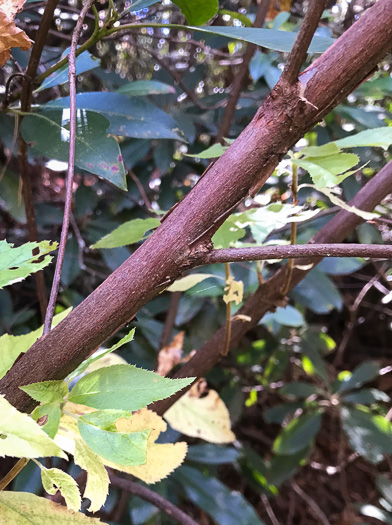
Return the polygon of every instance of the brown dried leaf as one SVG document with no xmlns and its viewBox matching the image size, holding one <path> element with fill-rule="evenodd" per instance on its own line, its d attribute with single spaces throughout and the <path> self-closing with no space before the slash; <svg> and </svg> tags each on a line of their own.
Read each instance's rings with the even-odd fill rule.
<svg viewBox="0 0 392 525">
<path fill-rule="evenodd" d="M 157 373 L 162 376 L 166 375 L 181 361 L 182 355 L 182 351 L 184 339 L 184 332 L 182 331 L 176 335 L 168 346 L 163 347 L 160 351 L 158 355 L 158 364 Z"/>
<path fill-rule="evenodd" d="M 18 47 L 24 51 L 28 50 L 31 46 L 32 42 L 23 30 L 16 27 L 14 21 L 15 17 L 19 11 L 21 11 L 26 0 L 0 0 L 0 66 L 4 66 L 6 62 L 11 56 L 11 48 Z"/>
<path fill-rule="evenodd" d="M 269 21 L 274 20 L 279 13 L 283 11 L 287 11 L 290 12 L 290 11 L 292 0 L 270 0 L 270 4 L 269 9 L 266 16 L 266 20 Z"/>
</svg>

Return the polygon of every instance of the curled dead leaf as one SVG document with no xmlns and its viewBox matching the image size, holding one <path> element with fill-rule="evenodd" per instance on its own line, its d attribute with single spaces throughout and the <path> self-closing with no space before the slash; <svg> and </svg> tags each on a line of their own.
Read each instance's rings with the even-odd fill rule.
<svg viewBox="0 0 392 525">
<path fill-rule="evenodd" d="M 4 66 L 6 62 L 11 56 L 11 48 L 18 47 L 23 51 L 27 50 L 31 47 L 32 42 L 23 30 L 16 27 L 14 20 L 18 12 L 22 10 L 25 0 L 0 0 L 0 66 Z"/>
<path fill-rule="evenodd" d="M 173 339 L 170 344 L 164 347 L 159 351 L 158 358 L 158 362 L 157 373 L 162 376 L 166 375 L 181 361 L 183 348 L 184 336 L 184 332 L 182 331 L 177 334 Z"/>
</svg>

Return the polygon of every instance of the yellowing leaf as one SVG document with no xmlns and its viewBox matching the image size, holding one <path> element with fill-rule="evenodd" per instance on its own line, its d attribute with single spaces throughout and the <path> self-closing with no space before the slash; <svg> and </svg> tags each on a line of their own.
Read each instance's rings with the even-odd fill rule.
<svg viewBox="0 0 392 525">
<path fill-rule="evenodd" d="M 230 302 L 233 302 L 237 305 L 241 303 L 243 299 L 243 290 L 244 286 L 242 281 L 236 281 L 232 275 L 226 280 L 225 293 L 223 297 L 224 302 L 227 304 Z"/>
<path fill-rule="evenodd" d="M 181 360 L 182 356 L 184 337 L 184 332 L 182 331 L 177 334 L 173 339 L 169 345 L 164 347 L 159 351 L 158 358 L 158 364 L 157 373 L 163 376 L 167 375 Z"/>
<path fill-rule="evenodd" d="M 82 439 L 76 439 L 75 445 L 74 460 L 77 465 L 87 472 L 87 481 L 83 497 L 90 499 L 91 503 L 90 507 L 87 509 L 91 512 L 97 512 L 104 504 L 108 495 L 109 479 L 107 472 L 100 457 L 92 451 Z"/>
<path fill-rule="evenodd" d="M 230 418 L 228 410 L 216 391 L 210 390 L 206 397 L 198 397 L 193 395 L 192 390 L 186 393 L 165 413 L 164 417 L 174 429 L 188 436 L 201 438 L 212 443 L 229 443 L 235 441 L 235 436 L 231 430 Z"/>
<path fill-rule="evenodd" d="M 59 447 L 44 431 L 33 419 L 26 414 L 20 412 L 7 401 L 4 397 L 0 395 L 0 412 L 1 416 L 0 423 L 0 457 L 4 456 L 34 458 L 53 456 L 67 458 Z"/>
<path fill-rule="evenodd" d="M 18 47 L 24 51 L 28 50 L 31 46 L 32 42 L 23 30 L 19 29 L 15 26 L 14 19 L 18 12 L 22 10 L 25 0 L 3 0 L 0 4 L 0 66 L 4 66 L 6 62 L 11 56 L 11 48 Z"/>
<path fill-rule="evenodd" d="M 3 491 L 0 494 L 0 524 L 19 525 L 97 525 L 102 522 L 97 518 L 90 518 L 81 513 L 77 513 L 70 511 L 65 507 L 49 500 L 30 493 Z"/>
<path fill-rule="evenodd" d="M 186 291 L 191 288 L 202 282 L 208 278 L 220 278 L 217 276 L 212 274 L 194 273 L 186 276 L 175 281 L 172 285 L 167 288 L 167 291 L 174 292 L 179 292 Z"/>
<path fill-rule="evenodd" d="M 62 470 L 55 468 L 47 469 L 42 466 L 41 469 L 41 477 L 43 486 L 45 491 L 53 496 L 59 490 L 65 500 L 67 508 L 71 510 L 77 511 L 80 509 L 81 499 L 78 487 L 76 482 L 72 477 Z"/>
</svg>

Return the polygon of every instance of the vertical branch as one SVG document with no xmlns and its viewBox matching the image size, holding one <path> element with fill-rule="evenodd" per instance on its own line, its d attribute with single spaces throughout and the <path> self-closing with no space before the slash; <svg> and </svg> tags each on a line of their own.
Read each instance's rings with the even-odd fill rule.
<svg viewBox="0 0 392 525">
<path fill-rule="evenodd" d="M 308 10 L 301 26 L 298 34 L 281 76 L 280 82 L 290 85 L 294 85 L 297 81 L 300 69 L 306 57 L 308 49 L 315 31 L 316 31 L 318 24 L 327 2 L 327 0 L 314 0 L 308 3 Z"/>
<path fill-rule="evenodd" d="M 43 335 L 46 335 L 50 331 L 59 288 L 67 240 L 71 210 L 72 202 L 75 155 L 76 129 L 76 51 L 78 42 L 83 26 L 83 22 L 86 14 L 95 0 L 87 0 L 81 11 L 72 36 L 71 47 L 69 55 L 69 73 L 70 95 L 70 127 L 68 168 L 66 182 L 66 192 L 63 221 L 62 226 L 59 249 L 50 297 L 44 324 Z"/>
<path fill-rule="evenodd" d="M 247 44 L 246 50 L 243 56 L 243 60 L 240 68 L 234 79 L 229 96 L 228 102 L 225 109 L 219 131 L 215 142 L 221 142 L 225 136 L 229 134 L 236 108 L 237 103 L 243 88 L 248 72 L 249 64 L 257 48 L 256 44 Z M 259 0 L 259 5 L 254 23 L 254 27 L 259 28 L 263 26 L 270 2 L 269 0 Z"/>
</svg>

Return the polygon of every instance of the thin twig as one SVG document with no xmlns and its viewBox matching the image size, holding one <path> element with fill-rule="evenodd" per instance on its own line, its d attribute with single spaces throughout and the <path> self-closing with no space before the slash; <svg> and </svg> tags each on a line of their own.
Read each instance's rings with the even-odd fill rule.
<svg viewBox="0 0 392 525">
<path fill-rule="evenodd" d="M 4 490 L 8 485 L 19 473 L 27 464 L 29 462 L 29 458 L 22 458 L 17 461 L 17 462 L 12 468 L 0 481 L 0 491 Z"/>
<path fill-rule="evenodd" d="M 181 292 L 172 292 L 170 298 L 170 302 L 169 307 L 167 311 L 165 322 L 160 341 L 159 348 L 161 349 L 169 344 L 174 325 L 178 310 L 179 304 L 181 297 Z"/>
<path fill-rule="evenodd" d="M 132 170 L 128 170 L 128 173 L 136 185 L 141 196 L 147 211 L 151 211 L 152 207 L 151 203 L 143 186 L 139 179 L 136 175 Z"/>
<path fill-rule="evenodd" d="M 333 257 L 360 257 L 382 259 L 392 259 L 392 245 L 339 244 L 306 244 L 304 245 L 268 246 L 241 248 L 233 248 L 212 250 L 209 254 L 206 254 L 201 264 L 213 264 L 231 262 L 277 259 L 306 258 Z"/>
<path fill-rule="evenodd" d="M 298 203 L 298 168 L 293 162 L 292 167 L 292 183 L 291 187 L 292 201 L 293 206 L 296 206 Z M 287 265 L 287 271 L 285 275 L 285 279 L 283 285 L 281 289 L 282 296 L 285 297 L 290 289 L 290 285 L 294 268 L 294 259 L 290 259 Z M 290 239 L 291 245 L 296 245 L 297 239 L 297 223 L 292 221 L 291 226 L 291 237 Z"/>
<path fill-rule="evenodd" d="M 280 525 L 280 524 L 271 506 L 267 496 L 265 494 L 261 494 L 261 499 L 263 503 L 267 513 L 271 521 L 272 525 Z"/>
<path fill-rule="evenodd" d="M 231 336 L 232 321 L 231 310 L 231 301 L 226 302 L 226 324 L 225 339 L 225 343 L 222 352 L 222 356 L 226 356 L 228 353 L 230 348 Z M 231 276 L 230 267 L 230 263 L 225 263 L 225 268 L 226 282 L 229 286 L 229 280 Z"/>
<path fill-rule="evenodd" d="M 308 10 L 299 31 L 296 39 L 281 76 L 280 82 L 290 85 L 294 85 L 297 81 L 301 67 L 306 58 L 307 52 L 313 36 L 326 5 L 327 0 L 315 0 L 312 2 L 308 2 Z"/>
<path fill-rule="evenodd" d="M 79 38 L 83 28 L 84 19 L 87 12 L 95 0 L 87 0 L 82 9 L 73 33 L 71 47 L 69 55 L 69 72 L 70 104 L 70 123 L 69 150 L 68 169 L 66 183 L 66 192 L 64 212 L 58 256 L 56 263 L 52 287 L 43 330 L 43 335 L 45 335 L 50 331 L 59 289 L 68 233 L 72 202 L 75 158 L 76 126 L 76 51 Z"/>
<path fill-rule="evenodd" d="M 182 525 L 199 525 L 191 518 L 181 510 L 163 497 L 150 489 L 128 479 L 122 478 L 112 474 L 110 474 L 110 481 L 113 487 L 125 490 L 156 506 L 157 507 L 170 517 Z"/>
<path fill-rule="evenodd" d="M 257 48 L 255 44 L 248 43 L 245 50 L 241 66 L 234 78 L 231 88 L 228 101 L 226 106 L 224 112 L 218 133 L 216 137 L 216 142 L 220 142 L 229 134 L 238 101 L 249 73 L 249 64 Z M 270 0 L 260 0 L 253 27 L 258 28 L 262 27 L 270 4 Z"/>
<path fill-rule="evenodd" d="M 308 495 L 293 481 L 291 485 L 295 493 L 304 501 L 308 504 L 312 512 L 322 525 L 331 525 L 326 515 L 312 498 Z"/>
</svg>

